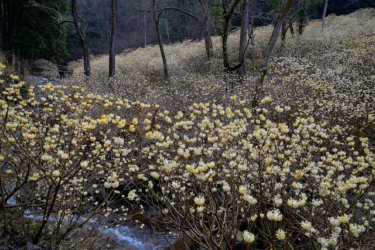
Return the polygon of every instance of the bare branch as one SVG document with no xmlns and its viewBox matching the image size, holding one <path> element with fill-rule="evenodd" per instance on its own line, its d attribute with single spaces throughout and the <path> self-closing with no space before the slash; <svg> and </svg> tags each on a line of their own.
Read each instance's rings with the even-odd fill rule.
<svg viewBox="0 0 375 250">
<path fill-rule="evenodd" d="M 177 11 L 189 16 L 199 21 L 200 21 L 200 18 L 196 15 L 193 13 L 183 9 L 176 7 L 164 7 L 166 8 L 157 9 L 156 12 L 161 12 L 171 10 Z M 152 10 L 135 10 L 142 13 L 152 13 Z"/>
</svg>

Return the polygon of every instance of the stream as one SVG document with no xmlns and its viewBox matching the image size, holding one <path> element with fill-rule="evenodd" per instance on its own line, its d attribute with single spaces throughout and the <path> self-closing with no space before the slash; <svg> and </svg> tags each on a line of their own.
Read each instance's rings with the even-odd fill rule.
<svg viewBox="0 0 375 250">
<path fill-rule="evenodd" d="M 114 227 L 109 227 L 109 228 L 100 230 L 103 236 L 107 236 L 111 239 L 115 240 L 118 245 L 117 249 L 140 250 L 159 250 L 170 249 L 169 245 L 166 239 L 159 233 L 149 228 L 145 228 L 141 229 L 132 223 L 129 223 L 116 228 Z M 36 216 L 32 214 L 30 210 L 26 209 L 24 215 L 25 218 L 35 221 L 41 221 L 44 217 L 40 215 Z M 12 197 L 7 201 L 7 205 L 17 205 L 16 199 Z M 168 240 L 172 243 L 174 243 L 176 239 L 168 236 Z M 57 219 L 53 216 L 49 217 L 49 221 L 54 221 Z M 84 216 L 81 220 L 85 220 Z"/>
</svg>

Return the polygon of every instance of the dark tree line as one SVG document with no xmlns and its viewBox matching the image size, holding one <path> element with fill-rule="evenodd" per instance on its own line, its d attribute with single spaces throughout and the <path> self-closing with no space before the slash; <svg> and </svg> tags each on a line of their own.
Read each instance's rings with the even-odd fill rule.
<svg viewBox="0 0 375 250">
<path fill-rule="evenodd" d="M 65 60 L 68 54 L 66 47 L 66 38 L 67 30 L 63 24 L 63 17 L 68 9 L 68 4 L 66 0 L 0 0 L 1 43 L 1 50 L 6 53 L 9 57 L 16 56 L 31 59 L 44 58 L 56 62 L 61 62 Z"/>
<path fill-rule="evenodd" d="M 113 54 L 119 53 L 127 49 L 154 44 L 160 40 L 164 43 L 172 43 L 189 39 L 205 39 L 208 60 L 212 57 L 212 48 L 211 35 L 222 35 L 224 44 L 229 31 L 236 27 L 244 26 L 243 14 L 248 13 L 247 24 L 251 23 L 255 26 L 267 24 L 276 22 L 282 6 L 287 1 L 269 0 L 265 1 L 255 0 L 248 0 L 249 10 L 244 12 L 246 0 L 155 0 L 158 12 L 162 13 L 158 19 L 159 36 L 154 24 L 154 19 L 152 15 L 138 10 L 152 10 L 153 1 L 147 0 L 136 0 L 118 1 L 115 21 L 117 25 L 113 26 L 111 1 L 101 0 L 0 0 L 1 50 L 8 55 L 9 60 L 16 56 L 28 59 L 44 58 L 57 63 L 69 60 L 81 58 L 83 54 L 107 54 L 110 46 Z M 325 0 L 296 0 L 282 27 L 281 36 L 284 37 L 287 30 L 294 32 L 290 24 L 294 22 L 300 24 L 297 31 L 302 32 L 308 18 L 321 18 L 325 6 L 326 14 L 346 14 L 358 8 L 375 7 L 374 0 L 329 0 L 324 4 Z M 241 63 L 241 53 L 239 53 L 238 63 L 230 66 L 223 49 L 226 69 L 232 69 L 236 67 L 245 68 Z M 77 5 L 78 15 L 74 18 L 72 8 L 73 1 Z M 244 33 L 242 33 L 242 52 L 244 47 Z M 72 24 L 74 19 L 80 22 L 78 26 Z M 82 36 L 87 43 L 82 45 Z M 112 32 L 112 26 L 118 28 Z M 111 42 L 111 36 L 116 38 Z"/>
</svg>

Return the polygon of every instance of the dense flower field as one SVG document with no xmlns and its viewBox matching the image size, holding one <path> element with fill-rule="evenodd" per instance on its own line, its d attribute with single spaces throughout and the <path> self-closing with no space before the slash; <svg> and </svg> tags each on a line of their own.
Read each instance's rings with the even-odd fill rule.
<svg viewBox="0 0 375 250">
<path fill-rule="evenodd" d="M 311 53 L 311 60 L 305 61 L 296 54 L 277 57 L 274 61 L 270 75 L 267 79 L 260 107 L 251 108 L 251 88 L 245 84 L 228 87 L 224 80 L 230 81 L 232 76 L 214 79 L 209 77 L 188 86 L 171 86 L 168 94 L 157 104 L 147 104 L 147 98 L 130 100 L 118 95 L 103 95 L 86 92 L 82 86 L 28 85 L 14 75 L 8 73 L 2 64 L 0 87 L 0 149 L 1 227 L 18 231 L 33 239 L 34 243 L 45 241 L 54 246 L 64 244 L 64 240 L 84 225 L 94 237 L 100 225 L 120 224 L 137 210 L 139 225 L 157 228 L 161 232 L 190 239 L 191 247 L 210 249 L 232 249 L 237 247 L 285 249 L 315 248 L 328 249 L 369 249 L 375 245 L 375 169 L 374 140 L 375 136 L 374 67 L 363 73 L 357 73 L 364 67 L 356 63 L 352 70 L 331 71 L 331 66 L 321 66 L 320 61 L 314 61 L 319 53 L 317 49 Z M 375 34 L 371 34 L 360 41 L 367 45 L 367 56 L 374 55 L 374 44 L 369 45 Z M 25 214 L 43 217 L 36 227 L 34 221 L 24 218 Z M 371 64 L 372 59 L 362 54 L 361 60 Z M 164 95 L 156 88 L 154 98 Z M 364 47 L 359 46 L 356 53 L 363 53 Z M 290 45 L 286 53 L 297 49 Z M 255 76 L 250 76 L 246 81 L 251 83 Z M 339 60 L 340 54 L 331 57 Z M 146 82 L 138 81 L 138 87 Z"/>
</svg>

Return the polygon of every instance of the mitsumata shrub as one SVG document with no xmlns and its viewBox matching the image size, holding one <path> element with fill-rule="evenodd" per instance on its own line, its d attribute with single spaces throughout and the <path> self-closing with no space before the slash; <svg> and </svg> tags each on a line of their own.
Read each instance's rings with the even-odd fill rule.
<svg viewBox="0 0 375 250">
<path fill-rule="evenodd" d="M 38 242 L 48 223 L 51 241 L 58 245 L 68 235 L 85 224 L 94 229 L 102 219 L 120 215 L 127 216 L 129 209 L 136 209 L 149 218 L 149 223 L 166 232 L 187 236 L 198 246 L 205 248 L 233 248 L 243 243 L 258 248 L 298 247 L 304 245 L 326 248 L 332 247 L 349 248 L 368 247 L 373 244 L 375 215 L 374 204 L 375 187 L 374 183 L 375 167 L 372 138 L 350 135 L 349 131 L 329 123 L 319 116 L 300 116 L 290 107 L 265 97 L 257 110 L 251 110 L 249 99 L 232 95 L 224 106 L 213 102 L 194 103 L 184 110 L 172 112 L 142 102 L 87 93 L 80 87 L 55 86 L 51 84 L 26 89 L 17 76 L 5 76 L 1 84 L 1 166 L 2 210 L 6 212 L 15 209 L 32 216 L 42 215 L 41 225 L 34 234 L 34 242 Z M 373 113 L 366 118 L 363 126 L 374 127 Z M 112 207 L 111 203 L 123 199 L 123 206 Z M 14 205 L 5 205 L 12 197 L 18 202 Z"/>
<path fill-rule="evenodd" d="M 51 84 L 27 87 L 16 75 L 8 75 L 1 63 L 0 98 L 0 150 L 1 226 L 23 233 L 32 232 L 33 242 L 47 241 L 52 246 L 74 247 L 67 239 L 83 226 L 94 237 L 107 225 L 120 226 L 127 218 L 134 217 L 142 229 L 146 225 L 182 240 L 192 248 L 217 249 L 371 249 L 375 244 L 375 95 L 374 30 L 369 28 L 374 24 L 374 10 L 363 10 L 345 17 L 328 17 L 326 33 L 321 34 L 317 21 L 306 27 L 305 35 L 288 39 L 284 47 L 272 62 L 269 74 L 266 78 L 260 106 L 256 108 L 251 107 L 252 92 L 257 76 L 251 71 L 245 79 L 222 73 L 218 57 L 207 63 L 203 63 L 204 47 L 197 47 L 192 41 L 179 45 L 200 54 L 194 60 L 195 67 L 201 65 L 201 72 L 190 69 L 188 55 L 185 63 L 176 63 L 169 87 L 158 79 L 158 69 L 148 70 L 146 56 L 158 58 L 156 48 L 143 49 L 123 55 L 121 73 L 110 81 L 116 92 L 112 94 L 103 73 L 104 63 L 93 63 L 93 68 L 98 67 L 91 78 L 81 79 L 79 75 L 64 87 Z M 256 31 L 256 44 L 264 42 L 271 28 L 267 27 Z M 253 49 L 249 54 L 255 68 L 262 50 Z M 26 223 L 14 223 L 8 214 L 21 214 L 19 220 Z M 342 26 L 341 33 L 328 33 L 329 29 L 338 30 Z M 360 23 L 364 29 L 347 28 Z M 178 47 L 167 46 L 166 51 L 174 49 L 178 53 Z M 36 217 L 41 217 L 38 226 L 33 225 Z M 235 51 L 234 41 L 230 50 Z M 230 41 L 238 39 L 233 35 Z"/>
</svg>

